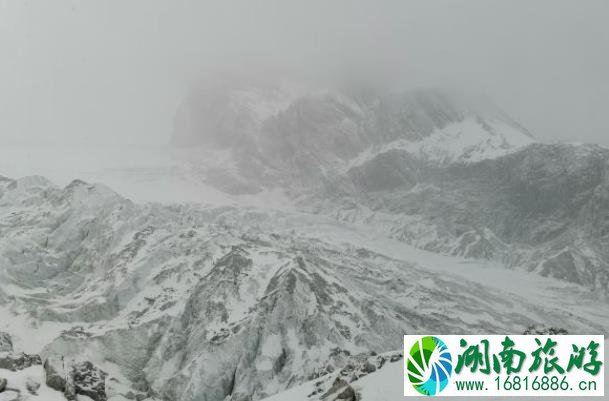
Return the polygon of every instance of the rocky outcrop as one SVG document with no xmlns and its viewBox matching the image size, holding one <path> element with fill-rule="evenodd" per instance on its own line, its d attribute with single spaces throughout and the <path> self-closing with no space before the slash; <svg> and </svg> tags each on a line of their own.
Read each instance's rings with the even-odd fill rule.
<svg viewBox="0 0 609 401">
<path fill-rule="evenodd" d="M 95 401 L 107 401 L 105 381 L 108 374 L 96 367 L 92 363 L 88 361 L 73 363 L 66 362 L 62 356 L 51 356 L 45 360 L 44 366 L 47 386 L 64 393 L 67 399 L 76 399 L 76 395 L 79 394 L 87 396 Z"/>
<path fill-rule="evenodd" d="M 362 354 L 350 356 L 347 357 L 343 366 L 335 373 L 338 378 L 342 378 L 348 382 L 352 382 L 357 380 L 384 367 L 386 363 L 390 362 L 392 363 L 402 359 L 402 352 L 390 352 L 379 354 L 373 352 L 369 354 Z"/>
<path fill-rule="evenodd" d="M 11 353 L 5 354 L 0 354 L 0 369 L 5 369 L 13 371 L 17 371 L 25 369 L 30 367 L 34 365 L 41 365 L 42 361 L 39 355 L 29 355 L 25 353 L 17 353 L 15 354 Z"/>
<path fill-rule="evenodd" d="M 344 363 L 341 367 L 336 369 L 327 367 L 322 370 L 321 374 L 313 379 L 310 383 L 314 390 L 308 394 L 307 399 L 325 401 L 363 401 L 360 393 L 356 391 L 359 380 L 369 375 L 383 370 L 388 364 L 397 362 L 403 360 L 403 355 L 401 351 L 395 351 L 379 354 L 373 353 L 353 355 L 347 355 Z"/>
<path fill-rule="evenodd" d="M 19 389 L 15 389 L 8 386 L 7 379 L 0 377 L 0 400 L 5 401 L 22 401 L 21 395 L 21 391 Z"/>
<path fill-rule="evenodd" d="M 354 390 L 346 381 L 342 379 L 337 377 L 328 391 L 321 396 L 321 400 L 328 401 L 356 401 L 356 394 Z"/>
<path fill-rule="evenodd" d="M 43 365 L 45 373 L 45 381 L 46 385 L 53 389 L 61 392 L 65 392 L 66 388 L 67 373 L 65 368 L 64 363 L 63 357 L 59 356 L 51 356 L 46 358 Z"/>
<path fill-rule="evenodd" d="M 73 376 L 68 372 L 66 379 L 64 394 L 65 398 L 69 401 L 77 401 L 77 397 L 76 386 L 75 387 Z"/>
<path fill-rule="evenodd" d="M 6 352 L 11 353 L 9 352 L 13 352 L 13 345 L 11 336 L 8 333 L 0 331 L 0 353 Z"/>
<path fill-rule="evenodd" d="M 76 394 L 85 395 L 95 401 L 106 401 L 107 399 L 105 383 L 107 373 L 96 367 L 91 362 L 85 361 L 84 362 L 76 363 L 72 366 L 70 374 L 73 380 L 75 391 Z"/>
</svg>

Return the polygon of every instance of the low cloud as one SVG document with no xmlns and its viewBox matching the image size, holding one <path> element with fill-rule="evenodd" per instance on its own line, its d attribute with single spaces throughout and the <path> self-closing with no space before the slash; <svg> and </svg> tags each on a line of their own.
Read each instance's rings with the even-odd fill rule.
<svg viewBox="0 0 609 401">
<path fill-rule="evenodd" d="M 29 143 L 94 143 L 165 144 L 169 139 L 175 110 L 194 82 L 219 76 L 239 76 L 254 80 L 292 79 L 327 86 L 359 85 L 401 89 L 430 85 L 462 88 L 487 94 L 541 139 L 609 143 L 609 122 L 605 116 L 609 103 L 609 24 L 609 2 L 592 0 L 582 2 L 549 0 L 523 1 L 314 1 L 215 2 L 154 0 L 87 2 L 60 0 L 52 2 L 20 2 L 0 0 L 0 140 Z"/>
</svg>

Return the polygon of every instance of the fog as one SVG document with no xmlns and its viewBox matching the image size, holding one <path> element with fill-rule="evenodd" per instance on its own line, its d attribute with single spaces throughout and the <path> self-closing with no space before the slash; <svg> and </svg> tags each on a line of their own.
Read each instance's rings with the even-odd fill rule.
<svg viewBox="0 0 609 401">
<path fill-rule="evenodd" d="M 28 1 L 0 0 L 0 140 L 5 144 L 114 144 L 156 146 L 169 142 L 175 110 L 192 85 L 199 80 L 229 74 L 269 80 L 282 78 L 330 86 L 348 84 L 383 86 L 395 90 L 429 85 L 459 88 L 485 93 L 541 139 L 609 143 L 609 121 L 606 117 L 609 104 L 609 23 L 609 2 L 604 0 L 568 1 L 455 1 L 235 1 L 227 2 L 135 0 L 87 1 Z"/>
</svg>

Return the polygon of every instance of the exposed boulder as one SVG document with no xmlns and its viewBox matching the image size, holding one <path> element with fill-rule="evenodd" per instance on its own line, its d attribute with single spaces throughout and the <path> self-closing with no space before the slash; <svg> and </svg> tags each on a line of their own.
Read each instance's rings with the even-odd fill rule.
<svg viewBox="0 0 609 401">
<path fill-rule="evenodd" d="M 66 383 L 64 393 L 64 395 L 68 401 L 77 401 L 77 392 L 73 377 L 70 373 L 66 377 Z"/>
<path fill-rule="evenodd" d="M 356 401 L 357 399 L 356 394 L 354 390 L 351 386 L 348 386 L 333 399 L 336 401 Z"/>
<path fill-rule="evenodd" d="M 0 378 L 0 393 L 1 393 L 6 389 L 7 383 L 7 379 L 3 378 Z"/>
<path fill-rule="evenodd" d="M 332 394 L 336 394 L 339 391 L 348 386 L 348 383 L 344 380 L 339 377 L 337 377 L 334 381 L 332 385 L 321 397 L 321 399 L 325 399 L 332 395 Z"/>
<path fill-rule="evenodd" d="M 39 355 L 31 355 L 23 353 L 14 354 L 10 353 L 7 353 L 0 355 L 0 369 L 5 369 L 13 371 L 17 371 L 25 369 L 30 367 L 34 365 L 41 365 L 42 361 Z"/>
<path fill-rule="evenodd" d="M 75 326 L 68 330 L 65 330 L 61 332 L 61 337 L 65 339 L 69 339 L 88 338 L 92 336 L 92 334 L 91 333 L 86 331 L 82 326 Z"/>
<path fill-rule="evenodd" d="M 57 356 L 50 356 L 44 361 L 45 381 L 47 386 L 61 392 L 64 392 L 66 388 L 66 377 L 67 377 L 64 366 L 64 362 L 63 357 Z"/>
<path fill-rule="evenodd" d="M 356 394 L 353 388 L 344 380 L 339 377 L 337 377 L 328 391 L 321 396 L 321 400 L 334 401 L 356 401 Z"/>
<path fill-rule="evenodd" d="M 92 363 L 88 361 L 79 362 L 68 365 L 62 356 L 51 356 L 45 360 L 44 367 L 47 386 L 64 393 L 65 397 L 69 400 L 76 400 L 76 395 L 78 394 L 87 396 L 95 401 L 106 401 L 107 399 L 105 384 L 107 373 L 96 367 Z"/>
<path fill-rule="evenodd" d="M 8 333 L 0 331 L 0 353 L 5 352 L 9 352 L 9 353 L 13 352 L 13 345 L 11 337 Z"/>
<path fill-rule="evenodd" d="M 107 373 L 96 367 L 91 362 L 85 361 L 73 365 L 71 372 L 76 393 L 87 396 L 95 401 L 106 401 L 107 397 L 105 387 L 105 381 Z"/>
<path fill-rule="evenodd" d="M 377 368 L 375 364 L 367 360 L 364 364 L 362 370 L 362 372 L 367 374 L 375 372 Z"/>
</svg>

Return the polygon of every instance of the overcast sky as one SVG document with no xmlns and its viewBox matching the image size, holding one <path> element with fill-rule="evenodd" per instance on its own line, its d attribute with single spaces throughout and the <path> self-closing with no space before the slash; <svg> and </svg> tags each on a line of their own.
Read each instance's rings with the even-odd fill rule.
<svg viewBox="0 0 609 401">
<path fill-rule="evenodd" d="M 69 1 L 0 0 L 0 139 L 4 143 L 142 143 L 153 145 L 168 143 L 175 110 L 193 82 L 217 72 L 247 70 L 264 77 L 290 76 L 322 82 L 336 82 L 346 79 L 387 85 L 399 88 L 424 85 L 462 87 L 487 94 L 541 139 L 609 143 L 609 22 L 609 0 L 438 1 L 338 1 L 216 1 L 139 0 Z"/>
</svg>

